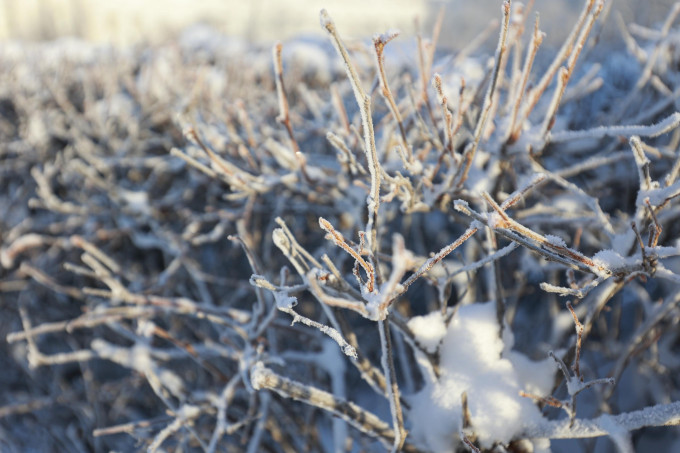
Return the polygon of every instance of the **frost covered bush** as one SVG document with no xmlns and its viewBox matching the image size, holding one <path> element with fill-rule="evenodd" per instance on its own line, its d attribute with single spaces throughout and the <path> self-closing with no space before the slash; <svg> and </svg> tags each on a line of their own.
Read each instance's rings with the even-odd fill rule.
<svg viewBox="0 0 680 453">
<path fill-rule="evenodd" d="M 275 45 L 270 53 L 195 28 L 174 43 L 151 50 L 113 51 L 70 42 L 25 47 L 6 45 L 1 56 L 0 132 L 3 138 L 2 305 L 6 338 L 0 430 L 3 450 L 289 451 L 625 451 L 680 448 L 680 368 L 679 153 L 677 5 L 658 29 L 622 25 L 626 52 L 615 52 L 596 40 L 611 5 L 589 0 L 560 49 L 545 49 L 538 17 L 520 3 L 503 2 L 495 54 L 487 59 L 474 43 L 449 58 L 435 52 L 441 21 L 428 39 L 418 36 L 413 56 L 404 59 L 393 31 L 347 46 L 325 9 L 319 19 L 332 47 L 311 40 Z"/>
</svg>

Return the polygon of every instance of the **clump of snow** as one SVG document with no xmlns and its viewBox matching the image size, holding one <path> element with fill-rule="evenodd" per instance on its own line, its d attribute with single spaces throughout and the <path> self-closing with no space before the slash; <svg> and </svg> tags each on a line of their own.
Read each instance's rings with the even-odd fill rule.
<svg viewBox="0 0 680 453">
<path fill-rule="evenodd" d="M 602 250 L 594 255 L 593 260 L 595 263 L 597 265 L 605 268 L 611 270 L 623 267 L 626 265 L 626 259 L 618 253 L 610 249 Z"/>
<path fill-rule="evenodd" d="M 513 341 L 512 333 L 508 332 L 500 338 L 494 302 L 462 306 L 456 313 L 449 326 L 440 346 L 440 378 L 428 381 L 421 391 L 412 397 L 411 430 L 414 439 L 429 450 L 437 452 L 453 451 L 458 443 L 462 422 L 461 397 L 466 391 L 473 430 L 483 448 L 491 448 L 495 442 L 507 443 L 528 424 L 540 423 L 543 418 L 540 411 L 532 400 L 520 396 L 519 392 L 523 390 L 541 395 L 549 394 L 555 367 L 548 360 L 536 364 L 517 352 L 510 351 Z M 425 319 L 432 321 L 432 330 L 439 329 L 439 320 L 435 315 L 421 318 L 418 331 L 426 330 Z"/>
<path fill-rule="evenodd" d="M 469 210 L 469 205 L 467 201 L 459 199 L 458 199 L 454 201 L 454 208 L 458 211 L 465 210 Z"/>
<path fill-rule="evenodd" d="M 122 199 L 127 205 L 130 210 L 135 213 L 146 215 L 151 215 L 151 209 L 149 203 L 148 197 L 148 193 L 144 191 L 132 191 L 121 189 L 118 192 Z"/>
<path fill-rule="evenodd" d="M 637 206 L 645 206 L 647 199 L 652 206 L 659 206 L 664 204 L 668 200 L 676 197 L 680 195 L 680 181 L 677 182 L 667 187 L 659 188 L 658 183 L 649 190 L 639 190 L 636 202 Z"/>
<path fill-rule="evenodd" d="M 277 308 L 286 310 L 291 309 L 297 305 L 297 300 L 294 296 L 289 296 L 286 292 L 282 291 L 273 292 Z"/>
<path fill-rule="evenodd" d="M 328 28 L 334 26 L 334 24 L 330 16 L 326 10 L 325 8 L 320 11 L 320 23 L 323 28 Z"/>
<path fill-rule="evenodd" d="M 435 353 L 442 339 L 446 334 L 446 327 L 444 319 L 441 312 L 437 311 L 424 316 L 417 316 L 409 319 L 408 326 L 414 334 L 419 345 L 423 347 L 428 353 Z"/>
<path fill-rule="evenodd" d="M 368 285 L 362 284 L 360 289 L 362 296 L 366 302 L 366 306 L 365 307 L 368 314 L 369 319 L 374 320 L 384 319 L 384 317 L 386 314 L 385 310 L 380 308 L 383 301 L 383 296 L 381 292 L 375 288 L 372 292 L 368 290 Z"/>
<path fill-rule="evenodd" d="M 493 212 L 487 214 L 487 223 L 490 228 L 494 229 L 498 228 L 502 228 L 506 225 L 505 222 L 501 216 L 497 212 L 493 211 Z"/>
<path fill-rule="evenodd" d="M 548 234 L 546 235 L 545 236 L 546 240 L 552 245 L 554 246 L 567 248 L 567 245 L 564 240 L 560 237 L 554 235 Z"/>
</svg>

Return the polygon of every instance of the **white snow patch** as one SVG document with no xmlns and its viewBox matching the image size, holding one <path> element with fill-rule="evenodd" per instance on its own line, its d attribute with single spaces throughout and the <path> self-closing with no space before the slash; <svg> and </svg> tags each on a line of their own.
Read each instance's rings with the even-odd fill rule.
<svg viewBox="0 0 680 453">
<path fill-rule="evenodd" d="M 607 432 L 612 440 L 616 445 L 619 452 L 622 453 L 634 453 L 633 445 L 632 445 L 629 431 L 618 424 L 615 418 L 608 414 L 604 414 L 598 418 L 598 424 L 603 430 Z"/>
<path fill-rule="evenodd" d="M 658 246 L 653 248 L 648 248 L 648 252 L 651 249 L 656 254 L 658 258 L 666 258 L 680 255 L 680 247 L 678 246 L 671 247 L 667 246 Z"/>
<path fill-rule="evenodd" d="M 435 353 L 442 339 L 446 334 L 446 326 L 441 312 L 437 311 L 424 316 L 420 316 L 414 317 L 408 321 L 408 326 L 414 334 L 419 345 L 423 347 L 428 353 Z"/>
<path fill-rule="evenodd" d="M 383 319 L 380 307 L 383 301 L 383 296 L 379 291 L 374 288 L 374 292 L 369 292 L 367 286 L 363 283 L 360 288 L 362 296 L 366 302 L 366 310 L 370 319 L 375 320 Z"/>
<path fill-rule="evenodd" d="M 680 195 L 680 180 L 670 186 L 661 188 L 658 187 L 658 183 L 649 190 L 639 190 L 636 202 L 637 206 L 644 206 L 647 199 L 652 206 L 659 206 L 664 204 L 668 200 L 676 197 Z"/>
<path fill-rule="evenodd" d="M 506 350 L 502 355 L 511 361 L 521 384 L 522 382 L 522 390 L 532 394 L 543 395 L 549 394 L 554 383 L 554 361 L 550 358 L 540 361 L 535 361 L 520 352 L 512 350 Z"/>
<path fill-rule="evenodd" d="M 278 309 L 285 310 L 289 310 L 296 306 L 298 302 L 296 297 L 290 296 L 284 291 L 274 291 L 273 293 L 275 300 L 276 305 Z"/>
<path fill-rule="evenodd" d="M 472 427 L 483 448 L 491 448 L 494 442 L 506 443 L 527 424 L 540 423 L 543 418 L 537 406 L 530 399 L 519 396 L 521 389 L 544 396 L 550 392 L 555 367 L 547 361 L 535 364 L 519 353 L 510 351 L 513 341 L 512 333 L 508 332 L 500 339 L 494 302 L 462 306 L 458 311 L 450 324 L 440 347 L 440 364 L 441 374 L 438 380 L 429 382 L 420 392 L 413 396 L 411 416 L 413 423 L 411 430 L 414 439 L 431 451 L 440 452 L 453 451 L 459 442 L 458 435 L 462 425 L 461 400 L 462 393 L 467 391 Z M 431 316 L 432 330 L 438 329 L 436 316 Z"/>
<path fill-rule="evenodd" d="M 593 260 L 596 264 L 596 265 L 601 266 L 607 269 L 612 270 L 626 266 L 626 259 L 618 253 L 613 250 L 609 249 L 607 250 L 602 250 L 594 255 Z"/>
<path fill-rule="evenodd" d="M 119 194 L 124 201 L 127 205 L 129 209 L 135 213 L 146 215 L 151 215 L 151 209 L 148 198 L 148 194 L 143 191 L 131 191 L 123 189 L 119 189 Z"/>
</svg>

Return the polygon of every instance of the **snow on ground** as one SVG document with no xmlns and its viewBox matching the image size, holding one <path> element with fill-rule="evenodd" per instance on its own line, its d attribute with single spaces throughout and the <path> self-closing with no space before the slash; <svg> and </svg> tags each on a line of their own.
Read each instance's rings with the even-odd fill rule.
<svg viewBox="0 0 680 453">
<path fill-rule="evenodd" d="M 520 431 L 524 423 L 539 423 L 542 418 L 540 411 L 533 401 L 520 395 L 520 390 L 545 395 L 550 393 L 555 369 L 551 361 L 532 362 L 525 356 L 511 349 L 514 341 L 512 333 L 505 327 L 502 340 L 500 337 L 494 302 L 462 306 L 455 314 L 442 338 L 439 347 L 441 374 L 438 379 L 427 382 L 423 390 L 412 397 L 411 435 L 429 449 L 436 452 L 450 451 L 458 441 L 462 426 L 461 395 L 467 392 L 473 432 L 477 435 L 482 447 L 489 448 L 497 441 L 507 443 Z M 413 318 L 409 324 L 419 343 L 429 349 L 443 326 L 441 313 L 432 313 L 426 316 Z"/>
</svg>

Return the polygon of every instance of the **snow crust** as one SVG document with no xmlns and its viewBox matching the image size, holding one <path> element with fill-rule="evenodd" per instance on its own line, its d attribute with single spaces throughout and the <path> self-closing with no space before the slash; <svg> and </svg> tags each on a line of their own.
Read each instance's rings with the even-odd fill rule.
<svg viewBox="0 0 680 453">
<path fill-rule="evenodd" d="M 499 336 L 500 330 L 496 319 L 495 302 L 462 306 L 451 321 L 439 347 L 441 376 L 430 380 L 422 390 L 412 397 L 411 432 L 413 439 L 433 452 L 451 452 L 459 442 L 459 434 L 462 428 L 461 395 L 467 392 L 472 428 L 483 448 L 491 448 L 494 442 L 508 443 L 527 424 L 539 424 L 543 418 L 538 408 L 531 399 L 519 396 L 521 390 L 546 396 L 551 390 L 554 367 L 549 361 L 533 362 L 523 355 L 511 350 L 514 339 L 508 327 L 504 329 L 503 340 Z M 410 320 L 418 343 L 431 346 L 441 329 L 442 320 L 440 315 L 432 314 Z M 547 447 L 543 442 L 538 449 L 542 450 Z"/>
</svg>

